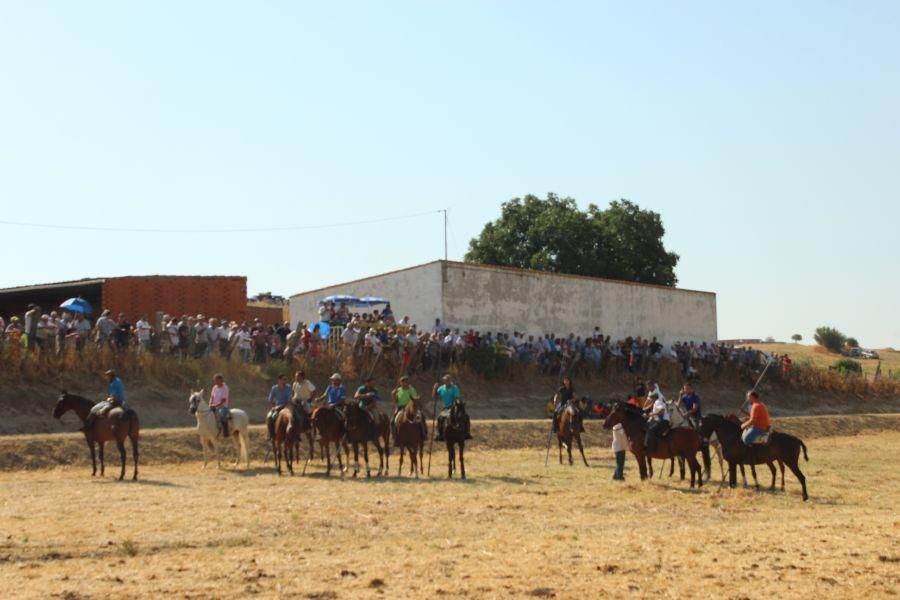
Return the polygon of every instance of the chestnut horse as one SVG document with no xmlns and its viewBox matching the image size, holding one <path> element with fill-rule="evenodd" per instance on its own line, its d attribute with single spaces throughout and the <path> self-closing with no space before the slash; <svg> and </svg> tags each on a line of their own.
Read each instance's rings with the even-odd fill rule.
<svg viewBox="0 0 900 600">
<path fill-rule="evenodd" d="M 408 452 L 410 459 L 410 474 L 418 478 L 420 474 L 424 474 L 423 458 L 425 442 L 428 437 L 426 424 L 414 401 L 410 401 L 405 408 L 397 417 L 394 444 L 399 449 L 400 454 L 399 459 L 398 477 L 402 474 L 404 452 Z"/>
<path fill-rule="evenodd" d="M 386 451 L 382 446 L 383 432 L 386 426 L 389 435 L 390 428 L 387 416 L 382 413 L 378 412 L 374 424 L 370 419 L 368 412 L 355 401 L 348 404 L 346 410 L 346 436 L 353 448 L 354 456 L 354 466 L 353 477 L 357 476 L 360 469 L 359 458 L 359 448 L 362 446 L 366 470 L 366 476 L 371 478 L 371 471 L 368 458 L 368 443 L 372 442 L 378 452 L 379 458 L 378 477 L 386 472 L 385 465 L 385 455 Z"/>
<path fill-rule="evenodd" d="M 768 464 L 772 472 L 772 489 L 775 484 L 775 470 L 772 463 L 778 461 L 780 465 L 786 464 L 800 482 L 802 489 L 802 500 L 808 500 L 806 478 L 799 467 L 799 457 L 802 450 L 804 460 L 808 461 L 807 447 L 798 437 L 776 431 L 771 433 L 768 443 L 746 446 L 741 439 L 741 428 L 733 419 L 710 413 L 701 422 L 700 434 L 707 438 L 714 432 L 720 441 L 724 456 L 729 465 L 729 485 L 735 487 L 737 466 L 744 464 Z"/>
<path fill-rule="evenodd" d="M 341 456 L 341 445 L 349 455 L 349 451 L 344 440 L 345 432 L 344 424 L 335 412 L 335 408 L 328 406 L 320 406 L 313 411 L 312 418 L 313 427 L 318 433 L 321 453 L 325 456 L 327 463 L 327 474 L 330 475 L 332 467 L 330 451 L 330 443 L 334 445 L 342 477 L 345 470 Z"/>
<path fill-rule="evenodd" d="M 646 426 L 642 411 L 625 404 L 617 402 L 604 422 L 604 429 L 611 429 L 617 422 L 622 424 L 629 443 L 629 447 L 639 464 L 640 475 L 642 480 L 647 478 L 646 458 L 663 459 L 669 459 L 675 457 L 683 457 L 689 465 L 691 477 L 691 488 L 695 487 L 695 479 L 697 485 L 702 487 L 703 481 L 702 468 L 696 457 L 701 445 L 701 436 L 692 429 L 680 427 L 671 429 L 667 435 L 659 440 L 654 451 L 648 455 L 644 447 L 644 441 Z"/>
<path fill-rule="evenodd" d="M 285 462 L 291 475 L 295 474 L 292 466 L 295 459 L 295 451 L 299 451 L 299 443 L 301 435 L 301 418 L 297 413 L 295 409 L 291 404 L 281 409 L 276 417 L 274 425 L 274 434 L 272 438 L 272 448 L 276 469 L 279 475 L 282 473 L 281 462 Z M 311 452 L 303 468 L 303 475 L 311 459 Z M 313 446 L 310 442 L 310 451 Z"/>
<path fill-rule="evenodd" d="M 562 449 L 565 444 L 568 454 L 569 466 L 573 465 L 572 450 L 573 444 L 573 440 L 577 445 L 583 459 L 585 466 L 589 466 L 585 456 L 580 434 L 581 431 L 582 419 L 578 409 L 573 406 L 569 405 L 563 411 L 558 420 L 557 433 L 559 452 L 559 462 L 563 465 L 563 458 Z"/>
<path fill-rule="evenodd" d="M 97 475 L 97 467 L 95 443 L 99 448 L 100 473 L 102 477 L 105 471 L 104 446 L 107 441 L 115 441 L 121 457 L 121 470 L 119 480 L 124 479 L 126 460 L 125 438 L 129 438 L 132 444 L 134 464 L 133 480 L 137 480 L 139 452 L 138 447 L 140 432 L 138 416 L 133 410 L 115 407 L 104 416 L 95 419 L 92 426 L 83 430 L 88 445 L 90 449 L 93 468 L 92 477 Z M 70 410 L 74 412 L 84 424 L 94 404 L 88 399 L 68 393 L 63 389 L 52 413 L 57 419 Z"/>
</svg>

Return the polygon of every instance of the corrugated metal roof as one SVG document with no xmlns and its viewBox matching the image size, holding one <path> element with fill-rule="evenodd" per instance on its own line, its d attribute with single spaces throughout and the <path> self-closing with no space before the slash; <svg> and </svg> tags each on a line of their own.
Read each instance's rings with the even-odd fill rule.
<svg viewBox="0 0 900 600">
<path fill-rule="evenodd" d="M 36 291 L 58 288 L 79 287 L 87 285 L 101 284 L 108 278 L 87 278 L 83 279 L 51 283 L 11 287 L 0 289 L 0 294 L 7 293 L 14 293 Z"/>
</svg>

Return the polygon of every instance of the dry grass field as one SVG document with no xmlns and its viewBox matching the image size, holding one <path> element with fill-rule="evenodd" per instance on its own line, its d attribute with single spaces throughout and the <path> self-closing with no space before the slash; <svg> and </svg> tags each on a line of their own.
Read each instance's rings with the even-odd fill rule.
<svg viewBox="0 0 900 600">
<path fill-rule="evenodd" d="M 445 480 L 445 453 L 435 453 L 431 479 L 417 481 L 393 476 L 383 479 L 324 478 L 321 464 L 313 463 L 310 476 L 279 477 L 258 463 L 248 471 L 201 469 L 197 461 L 157 465 L 151 456 L 138 483 L 91 480 L 82 458 L 77 465 L 0 473 L 0 584 L 3 598 L 118 598 L 175 596 L 187 598 L 302 598 L 715 597 L 730 598 L 797 597 L 889 597 L 900 591 L 900 485 L 894 459 L 900 449 L 896 418 L 872 417 L 887 421 L 882 432 L 863 425 L 856 436 L 818 437 L 834 433 L 833 424 L 793 423 L 795 432 L 806 434 L 811 462 L 801 465 L 809 479 L 810 502 L 800 502 L 799 487 L 788 473 L 786 492 L 720 489 L 714 484 L 693 493 L 685 483 L 666 479 L 640 483 L 630 457 L 624 483 L 611 482 L 612 460 L 593 423 L 588 439 L 590 467 L 543 466 L 544 452 L 537 444 L 543 424 L 519 428 L 523 448 L 495 449 L 481 442 L 467 457 L 469 481 Z M 482 437 L 505 426 L 496 423 L 475 427 Z"/>
<path fill-rule="evenodd" d="M 752 345 L 752 347 L 769 353 L 788 354 L 797 363 L 801 364 L 806 362 L 815 367 L 825 369 L 832 366 L 843 357 L 838 354 L 829 352 L 821 346 L 790 343 L 761 343 Z M 900 372 L 900 352 L 890 349 L 877 349 L 881 360 L 865 359 L 855 359 L 861 364 L 863 371 L 871 377 L 875 372 L 880 361 L 883 375 L 887 377 L 888 371 Z"/>
</svg>

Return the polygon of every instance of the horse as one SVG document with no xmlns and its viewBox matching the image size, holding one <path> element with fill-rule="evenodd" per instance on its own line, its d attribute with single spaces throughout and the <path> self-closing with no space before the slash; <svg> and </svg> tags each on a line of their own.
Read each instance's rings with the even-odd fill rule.
<svg viewBox="0 0 900 600">
<path fill-rule="evenodd" d="M 99 447 L 100 477 L 105 474 L 104 446 L 107 441 L 115 441 L 121 457 L 120 481 L 124 479 L 126 460 L 126 451 L 124 443 L 126 438 L 131 439 L 134 464 L 133 481 L 138 479 L 138 471 L 140 426 L 136 411 L 115 407 L 104 416 L 96 418 L 91 426 L 82 428 L 87 443 L 90 449 L 93 469 L 92 476 L 97 476 L 95 444 Z M 62 415 L 71 410 L 80 418 L 83 426 L 94 404 L 89 400 L 62 390 L 52 413 L 53 417 L 59 419 Z"/>
<path fill-rule="evenodd" d="M 459 451 L 459 457 L 460 473 L 461 479 L 466 480 L 464 456 L 465 440 L 465 418 L 466 416 L 464 404 L 458 400 L 453 405 L 450 410 L 448 418 L 443 421 L 443 436 L 448 452 L 448 478 L 452 478 L 453 474 L 456 469 L 456 454 L 455 449 L 458 445 Z"/>
<path fill-rule="evenodd" d="M 341 444 L 349 457 L 349 450 L 344 440 L 345 432 L 344 423 L 340 420 L 335 412 L 336 408 L 329 406 L 321 406 L 314 410 L 312 416 L 312 426 L 318 433 L 321 453 L 325 456 L 327 463 L 327 476 L 331 473 L 332 465 L 329 445 L 334 444 L 341 474 L 343 476 L 345 470 L 341 456 Z"/>
<path fill-rule="evenodd" d="M 565 444 L 568 454 L 569 466 L 573 465 L 572 451 L 573 443 L 573 439 L 577 445 L 583 459 L 585 466 L 589 466 L 585 456 L 580 434 L 581 430 L 582 420 L 579 410 L 571 405 L 567 405 L 563 410 L 558 420 L 557 431 L 556 430 L 559 452 L 559 462 L 563 465 L 563 456 L 562 449 Z"/>
<path fill-rule="evenodd" d="M 389 430 L 389 421 L 383 413 L 377 412 L 377 422 L 372 423 L 366 410 L 356 402 L 352 402 L 347 405 L 346 418 L 346 436 L 353 448 L 354 456 L 354 468 L 353 477 L 357 476 L 360 469 L 359 458 L 359 449 L 362 445 L 364 459 L 366 467 L 366 477 L 372 477 L 368 459 L 368 443 L 372 442 L 377 450 L 379 457 L 378 477 L 385 471 L 384 460 L 385 450 L 381 444 L 382 432 L 385 422 Z"/>
<path fill-rule="evenodd" d="M 680 400 L 667 400 L 666 402 L 670 416 L 670 425 L 672 428 L 681 427 L 696 429 L 694 425 L 688 418 L 681 409 Z M 707 481 L 711 476 L 711 460 L 710 447 L 712 446 L 716 452 L 720 462 L 720 471 L 724 473 L 722 466 L 721 448 L 718 444 L 717 440 L 708 440 L 701 438 L 701 445 L 700 450 L 703 461 L 703 465 Z M 679 466 L 680 478 L 683 482 L 685 478 L 685 461 L 682 457 L 677 457 Z M 671 461 L 669 476 L 670 478 L 674 476 L 675 461 L 677 459 L 673 457 Z M 662 469 L 659 476 L 662 477 Z"/>
<path fill-rule="evenodd" d="M 214 454 L 219 468 L 221 468 L 218 439 L 220 434 L 217 418 L 207 402 L 203 401 L 204 391 L 192 392 L 189 398 L 189 412 L 197 418 L 197 429 L 200 439 L 203 455 L 203 470 L 208 466 L 208 449 Z M 237 455 L 234 465 L 238 466 L 242 459 L 245 463 L 249 469 L 249 419 L 247 414 L 239 409 L 231 409 L 231 430 L 229 435 L 234 445 Z"/>
<path fill-rule="evenodd" d="M 402 474 L 404 453 L 408 451 L 410 459 L 410 474 L 418 478 L 420 474 L 424 474 L 424 468 L 423 459 L 425 443 L 427 437 L 427 424 L 423 423 L 423 418 L 414 401 L 410 401 L 405 408 L 397 417 L 394 439 L 394 445 L 399 448 L 400 454 L 399 460 L 398 477 Z"/>
<path fill-rule="evenodd" d="M 617 422 L 622 424 L 631 450 L 639 464 L 640 475 L 642 480 L 647 478 L 646 458 L 667 459 L 678 456 L 683 457 L 687 462 L 690 468 L 691 480 L 691 488 L 695 487 L 695 477 L 698 488 L 703 486 L 702 468 L 696 458 L 696 453 L 700 450 L 701 442 L 700 435 L 692 429 L 682 427 L 670 429 L 668 435 L 658 441 L 656 448 L 652 453 L 648 454 L 644 447 L 644 441 L 646 426 L 642 412 L 627 405 L 618 402 L 614 405 L 610 414 L 604 421 L 604 429 L 611 429 Z"/>
<path fill-rule="evenodd" d="M 280 476 L 282 472 L 281 464 L 282 460 L 287 463 L 287 467 L 291 475 L 294 475 L 293 464 L 296 452 L 299 448 L 299 443 L 301 434 L 300 419 L 294 407 L 289 405 L 284 407 L 278 412 L 274 425 L 274 434 L 272 438 L 272 448 L 277 472 Z M 311 459 L 311 452 L 303 469 L 303 475 Z"/>
<path fill-rule="evenodd" d="M 714 414 L 710 414 L 703 419 L 700 432 L 701 436 L 708 437 L 714 432 L 721 442 L 725 458 L 729 465 L 729 483 L 732 487 L 736 486 L 736 467 L 741 464 L 768 464 L 772 472 L 772 484 L 769 489 L 774 489 L 775 481 L 775 470 L 772 463 L 776 461 L 780 464 L 786 464 L 800 482 L 802 489 L 802 499 L 807 502 L 808 498 L 805 476 L 799 468 L 799 458 L 801 450 L 806 461 L 808 461 L 807 447 L 798 437 L 775 431 L 770 434 L 768 443 L 746 446 L 741 439 L 741 427 L 729 418 Z"/>
</svg>

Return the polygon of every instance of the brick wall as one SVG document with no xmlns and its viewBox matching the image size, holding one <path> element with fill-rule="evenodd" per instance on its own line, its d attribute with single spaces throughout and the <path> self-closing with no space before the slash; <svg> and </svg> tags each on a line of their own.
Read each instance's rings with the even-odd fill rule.
<svg viewBox="0 0 900 600">
<path fill-rule="evenodd" d="M 132 322 L 144 315 L 152 319 L 157 311 L 179 316 L 183 314 L 195 315 L 202 314 L 211 317 L 240 321 L 246 318 L 246 276 L 148 276 L 144 277 L 120 277 L 107 279 L 103 285 L 102 308 L 108 308 L 116 315 L 123 311 Z M 95 310 L 97 317 L 101 310 Z"/>
</svg>

